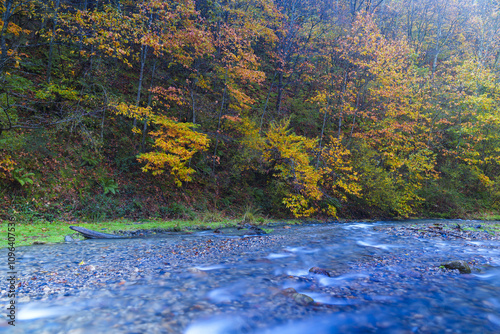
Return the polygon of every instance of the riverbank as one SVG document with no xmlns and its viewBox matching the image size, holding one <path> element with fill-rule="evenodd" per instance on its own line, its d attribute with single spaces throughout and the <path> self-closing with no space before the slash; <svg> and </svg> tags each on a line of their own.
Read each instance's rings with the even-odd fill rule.
<svg viewBox="0 0 500 334">
<path fill-rule="evenodd" d="M 235 227 L 248 223 L 241 219 L 228 219 L 222 218 L 214 221 L 188 220 L 136 220 L 122 219 L 109 221 L 95 222 L 73 221 L 55 221 L 51 222 L 44 220 L 38 220 L 34 222 L 24 221 L 16 222 L 15 235 L 15 247 L 34 245 L 62 243 L 67 235 L 76 241 L 85 239 L 81 234 L 69 229 L 69 226 L 79 226 L 105 233 L 129 236 L 142 236 L 165 232 L 187 232 L 201 230 L 213 230 L 223 228 Z M 250 222 L 254 225 L 260 226 L 265 229 L 270 229 L 277 224 L 286 225 L 293 225 L 302 223 L 298 220 L 280 220 L 262 219 L 261 221 Z M 0 231 L 0 235 L 7 236 L 7 221 L 1 221 Z M 7 247 L 7 238 L 0 239 L 0 249 Z"/>
<path fill-rule="evenodd" d="M 65 237 L 69 235 L 74 241 L 85 240 L 81 234 L 69 229 L 69 226 L 79 226 L 105 233 L 129 236 L 142 236 L 165 232 L 187 232 L 201 230 L 212 230 L 224 228 L 235 227 L 250 223 L 266 230 L 271 230 L 276 226 L 308 224 L 312 222 L 321 222 L 316 220 L 305 220 L 291 219 L 285 220 L 267 219 L 261 218 L 258 220 L 245 221 L 245 217 L 238 219 L 230 219 L 221 217 L 217 217 L 213 220 L 159 220 L 150 219 L 138 220 L 122 219 L 107 221 L 96 222 L 74 221 L 62 221 L 58 220 L 50 222 L 43 219 L 32 221 L 21 220 L 16 222 L 16 228 L 15 232 L 16 238 L 16 247 L 23 246 L 60 243 L 65 242 Z M 485 229 L 492 232 L 498 232 L 500 229 L 495 226 L 496 220 L 487 221 L 481 220 L 485 222 Z M 7 235 L 7 221 L 2 221 L 0 227 L 0 235 Z M 0 239 L 0 249 L 7 247 L 7 238 Z M 370 220 L 366 219 L 360 221 L 367 222 L 375 222 L 375 219 Z M 446 225 L 445 230 L 454 228 Z M 463 221 L 476 221 L 476 219 L 469 219 Z M 349 222 L 341 219 L 337 222 Z M 471 230 L 475 227 L 467 227 Z M 434 228 L 434 233 L 438 230 Z"/>
</svg>

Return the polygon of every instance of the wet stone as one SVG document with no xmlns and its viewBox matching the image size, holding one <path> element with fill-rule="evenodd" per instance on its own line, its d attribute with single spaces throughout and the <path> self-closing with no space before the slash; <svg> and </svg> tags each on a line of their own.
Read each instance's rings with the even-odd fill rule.
<svg viewBox="0 0 500 334">
<path fill-rule="evenodd" d="M 471 270 L 467 262 L 463 260 L 454 260 L 456 261 L 452 261 L 441 264 L 441 266 L 445 267 L 446 269 L 455 270 L 460 270 L 458 271 L 462 274 L 470 274 L 471 272 Z"/>
<path fill-rule="evenodd" d="M 297 303 L 304 306 L 314 303 L 314 299 L 304 294 L 297 293 L 293 293 L 295 294 L 292 294 L 292 297 L 295 301 Z"/>
<path fill-rule="evenodd" d="M 322 268 L 317 267 L 313 267 L 309 269 L 309 272 L 313 274 L 323 275 L 326 276 L 331 277 L 330 273 L 326 270 Z"/>
<path fill-rule="evenodd" d="M 282 293 L 285 295 L 290 295 L 297 294 L 297 292 L 294 288 L 290 287 L 291 288 L 287 288 L 283 290 L 282 289 Z"/>
</svg>

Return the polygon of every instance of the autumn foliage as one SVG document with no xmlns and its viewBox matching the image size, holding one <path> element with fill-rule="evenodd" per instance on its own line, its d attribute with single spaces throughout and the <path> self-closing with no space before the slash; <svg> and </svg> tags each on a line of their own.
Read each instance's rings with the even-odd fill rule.
<svg viewBox="0 0 500 334">
<path fill-rule="evenodd" d="M 495 212 L 500 208 L 500 144 L 499 87 L 500 9 L 494 0 L 449 0 L 446 6 L 437 0 L 411 1 L 313 1 L 231 0 L 201 1 L 183 0 L 157 1 L 0 0 L 0 194 L 3 212 L 27 202 L 43 214 L 84 216 L 103 203 L 120 208 L 118 215 L 163 215 L 172 200 L 191 208 L 233 211 L 251 205 L 268 214 L 301 217 L 432 215 L 442 217 Z"/>
</svg>

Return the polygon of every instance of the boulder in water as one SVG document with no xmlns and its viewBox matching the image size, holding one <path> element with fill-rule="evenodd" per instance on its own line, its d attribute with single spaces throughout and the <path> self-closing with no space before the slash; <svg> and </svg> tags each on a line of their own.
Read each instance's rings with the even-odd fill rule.
<svg viewBox="0 0 500 334">
<path fill-rule="evenodd" d="M 467 262 L 463 260 L 453 260 L 455 261 L 450 261 L 442 264 L 440 265 L 448 269 L 457 270 L 462 274 L 470 274 L 471 272 L 471 270 Z"/>
<path fill-rule="evenodd" d="M 304 306 L 314 303 L 314 299 L 304 294 L 298 293 L 297 292 L 294 288 L 290 287 L 281 291 L 282 294 L 286 296 L 291 298 L 297 303 Z"/>
<path fill-rule="evenodd" d="M 292 295 L 292 297 L 295 301 L 297 303 L 304 306 L 314 303 L 314 299 L 304 294 L 296 293 Z"/>
<path fill-rule="evenodd" d="M 309 269 L 309 272 L 313 274 L 317 274 L 326 276 L 331 277 L 330 273 L 326 270 L 322 268 L 317 267 L 313 267 Z"/>
<path fill-rule="evenodd" d="M 288 288 L 287 288 L 281 291 L 284 295 L 289 296 L 294 295 L 292 294 L 297 294 L 297 292 L 294 288 L 290 287 Z"/>
</svg>

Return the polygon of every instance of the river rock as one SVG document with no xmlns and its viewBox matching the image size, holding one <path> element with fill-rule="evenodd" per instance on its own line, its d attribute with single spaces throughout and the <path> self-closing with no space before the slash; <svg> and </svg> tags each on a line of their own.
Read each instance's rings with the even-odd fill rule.
<svg viewBox="0 0 500 334">
<path fill-rule="evenodd" d="M 297 294 L 297 292 L 294 288 L 290 287 L 288 288 L 287 288 L 281 291 L 284 295 L 290 296 L 294 294 Z"/>
<path fill-rule="evenodd" d="M 65 242 L 74 242 L 74 240 L 71 236 L 67 235 L 66 237 L 65 235 Z"/>
<path fill-rule="evenodd" d="M 264 231 L 264 230 L 259 227 L 255 226 L 251 226 L 247 229 L 251 232 L 257 235 L 264 235 L 268 233 Z"/>
<path fill-rule="evenodd" d="M 304 294 L 298 293 L 297 292 L 294 288 L 290 287 L 281 291 L 282 294 L 288 297 L 290 297 L 297 303 L 304 306 L 307 305 L 314 303 L 314 300 L 310 297 Z"/>
<path fill-rule="evenodd" d="M 326 270 L 322 268 L 317 267 L 313 267 L 309 269 L 309 271 L 310 273 L 322 275 L 326 276 L 331 277 L 330 273 Z"/>
<path fill-rule="evenodd" d="M 296 293 L 292 295 L 292 298 L 299 304 L 305 306 L 314 303 L 314 299 L 304 294 Z"/>
<path fill-rule="evenodd" d="M 448 269 L 453 269 L 460 270 L 458 271 L 462 274 L 467 274 L 471 273 L 471 270 L 467 262 L 463 260 L 454 260 L 456 261 L 452 261 L 441 264 L 441 266 L 442 266 Z"/>
</svg>

